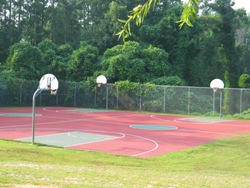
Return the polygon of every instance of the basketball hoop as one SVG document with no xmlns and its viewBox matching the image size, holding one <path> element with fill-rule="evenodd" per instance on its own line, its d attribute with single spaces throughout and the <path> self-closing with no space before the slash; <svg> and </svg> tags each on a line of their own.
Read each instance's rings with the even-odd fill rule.
<svg viewBox="0 0 250 188">
<path fill-rule="evenodd" d="M 52 95 L 56 95 L 57 94 L 57 90 L 54 90 L 50 89 L 50 94 Z"/>
<path fill-rule="evenodd" d="M 218 89 L 223 89 L 224 88 L 224 84 L 222 80 L 218 79 L 213 79 L 215 80 L 212 80 L 210 84 L 210 88 L 212 88 L 215 93 Z"/>
<path fill-rule="evenodd" d="M 35 108 L 36 96 L 38 96 L 41 92 L 45 90 L 50 91 L 51 95 L 56 95 L 59 85 L 59 83 L 56 77 L 52 74 L 46 74 L 40 79 L 39 84 L 39 85 L 36 91 L 34 92 L 32 100 L 32 144 L 34 144 L 35 140 Z"/>
<path fill-rule="evenodd" d="M 101 75 L 97 77 L 96 82 L 98 87 L 99 87 L 103 84 L 106 84 L 107 82 L 107 80 L 105 76 L 103 75 Z"/>
<path fill-rule="evenodd" d="M 219 79 L 215 79 L 211 81 L 210 84 L 210 88 L 214 89 L 213 90 L 213 113 L 215 110 L 215 94 L 218 89 L 223 89 L 224 87 L 224 82 L 221 80 Z M 222 91 L 220 91 L 220 117 L 219 115 L 220 119 L 222 115 Z"/>
<path fill-rule="evenodd" d="M 59 85 L 57 78 L 52 74 L 45 74 L 40 80 L 39 84 L 39 88 L 42 90 L 48 90 L 52 91 L 51 94 L 56 93 L 57 89 L 58 89 Z"/>
</svg>

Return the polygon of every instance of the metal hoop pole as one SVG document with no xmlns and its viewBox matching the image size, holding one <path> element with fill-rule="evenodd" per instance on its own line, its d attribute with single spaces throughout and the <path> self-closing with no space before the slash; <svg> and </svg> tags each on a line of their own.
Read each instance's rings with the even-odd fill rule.
<svg viewBox="0 0 250 188">
<path fill-rule="evenodd" d="M 43 90 L 39 88 L 34 92 L 33 96 L 32 109 L 32 144 L 34 144 L 35 140 L 35 100 L 36 96 L 40 94 L 42 91 Z"/>
</svg>

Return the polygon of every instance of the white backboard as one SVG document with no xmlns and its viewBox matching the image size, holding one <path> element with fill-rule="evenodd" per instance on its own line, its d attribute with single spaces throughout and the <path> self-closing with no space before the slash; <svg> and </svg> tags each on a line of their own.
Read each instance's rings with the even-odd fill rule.
<svg viewBox="0 0 250 188">
<path fill-rule="evenodd" d="M 213 79 L 215 80 L 212 80 L 210 84 L 210 88 L 217 89 L 223 89 L 224 88 L 224 84 L 222 80 L 218 79 Z"/>
<path fill-rule="evenodd" d="M 40 80 L 39 84 L 39 88 L 45 90 L 57 90 L 59 86 L 59 83 L 56 77 L 52 74 L 45 74 Z"/>
<path fill-rule="evenodd" d="M 105 76 L 103 75 L 101 75 L 97 77 L 96 82 L 98 84 L 106 84 L 107 82 L 107 80 Z"/>
</svg>

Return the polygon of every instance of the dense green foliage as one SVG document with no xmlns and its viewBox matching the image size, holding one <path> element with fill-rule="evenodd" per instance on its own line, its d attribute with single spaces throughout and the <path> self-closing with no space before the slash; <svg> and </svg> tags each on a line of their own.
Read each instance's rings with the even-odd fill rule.
<svg viewBox="0 0 250 188">
<path fill-rule="evenodd" d="M 117 0 L 113 1 L 89 0 L 56 0 L 35 1 L 25 0 L 20 1 L 14 0 L 5 0 L 0 2 L 0 70 L 4 75 L 9 74 L 13 77 L 24 79 L 38 79 L 44 74 L 49 72 L 56 75 L 59 80 L 76 81 L 93 80 L 98 74 L 105 74 L 110 82 L 129 80 L 133 82 L 169 85 L 209 86 L 212 79 L 219 78 L 225 82 L 226 87 L 242 87 L 241 75 L 250 73 L 250 64 L 249 33 L 249 19 L 244 9 L 234 10 L 232 0 L 201 1 L 200 12 L 196 17 L 196 21 L 192 23 L 192 27 L 183 24 L 181 30 L 176 22 L 181 19 L 184 7 L 180 0 L 162 0 L 152 8 L 141 26 L 137 28 L 136 23 L 131 22 L 130 27 L 132 34 L 124 44 L 116 35 L 123 25 L 118 19 L 124 19 L 134 7 L 141 3 L 140 1 L 131 1 Z M 225 99 L 229 105 L 231 97 L 225 93 Z M 248 88 L 248 83 L 243 86 Z M 229 107 L 223 106 L 229 111 Z"/>
<path fill-rule="evenodd" d="M 242 74 L 240 77 L 239 82 L 238 83 L 239 87 L 246 88 L 250 88 L 250 75 L 248 74 Z"/>
<path fill-rule="evenodd" d="M 149 82 L 154 79 L 164 76 L 171 75 L 171 66 L 168 61 L 168 54 L 164 50 L 154 47 L 150 46 L 146 48 L 139 45 L 139 43 L 130 41 L 125 43 L 124 45 L 118 45 L 106 51 L 103 56 L 103 60 L 101 62 L 102 68 L 105 72 L 105 74 L 109 79 L 109 81 L 113 82 L 125 80 L 129 80 L 133 82 L 138 82 L 142 83 Z"/>
</svg>

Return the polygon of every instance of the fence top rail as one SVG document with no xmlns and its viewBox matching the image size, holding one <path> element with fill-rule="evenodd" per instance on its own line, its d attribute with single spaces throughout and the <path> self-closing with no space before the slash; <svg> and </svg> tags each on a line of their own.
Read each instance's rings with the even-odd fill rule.
<svg viewBox="0 0 250 188">
<path fill-rule="evenodd" d="M 169 88 L 180 88 L 197 89 L 211 89 L 210 87 L 206 87 L 194 86 L 183 86 L 167 85 L 155 85 L 156 87 Z M 246 91 L 250 91 L 250 88 L 224 88 L 220 90 L 233 90 Z M 61 84 L 61 85 L 66 84 L 82 84 L 87 83 L 83 81 L 79 82 L 66 81 L 62 81 Z M 39 82 L 35 80 L 31 80 L 27 82 L 35 83 L 37 83 Z M 113 83 L 107 83 L 107 85 L 116 85 Z M 19 80 L 22 83 L 27 81 L 25 80 Z M 147 85 L 145 84 L 139 84 L 142 86 Z M 0 82 L 2 82 L 3 84 L 3 82 L 1 79 Z"/>
</svg>

